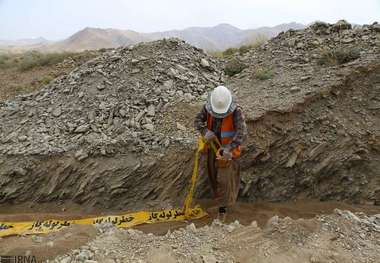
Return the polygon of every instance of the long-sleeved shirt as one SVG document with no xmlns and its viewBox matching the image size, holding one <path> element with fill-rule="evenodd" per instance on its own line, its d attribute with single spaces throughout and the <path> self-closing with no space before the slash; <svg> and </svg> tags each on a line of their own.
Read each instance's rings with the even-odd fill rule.
<svg viewBox="0 0 380 263">
<path fill-rule="evenodd" d="M 247 134 L 247 128 L 241 108 L 237 106 L 233 113 L 233 119 L 235 131 L 235 134 L 232 140 L 231 145 L 232 148 L 235 148 L 243 143 L 246 138 Z M 202 109 L 196 116 L 194 123 L 195 128 L 203 135 L 205 135 L 208 129 L 207 126 L 207 120 L 208 112 L 205 104 Z M 221 126 L 223 118 L 217 118 L 213 117 L 212 124 L 212 130 L 220 141 Z"/>
</svg>

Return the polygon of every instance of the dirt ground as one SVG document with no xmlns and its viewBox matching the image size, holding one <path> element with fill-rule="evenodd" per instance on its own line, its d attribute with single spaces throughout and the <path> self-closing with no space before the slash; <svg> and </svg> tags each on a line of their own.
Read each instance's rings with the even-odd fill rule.
<svg viewBox="0 0 380 263">
<path fill-rule="evenodd" d="M 21 72 L 18 70 L 13 68 L 9 69 L 0 69 L 0 80 L 2 84 L 0 88 L 0 101 L 11 99 L 17 95 L 32 92 L 38 89 L 43 85 L 48 83 L 51 80 L 59 76 L 59 75 L 67 73 L 67 69 L 63 70 L 63 72 L 59 72 L 59 70 L 50 67 L 48 68 L 43 67 L 41 68 L 35 69 L 25 72 Z"/>
<path fill-rule="evenodd" d="M 46 85 L 52 80 L 60 76 L 67 74 L 76 67 L 96 56 L 100 52 L 96 51 L 92 51 L 90 52 L 86 52 L 78 53 L 69 58 L 65 61 L 54 65 L 42 66 L 34 67 L 28 70 L 21 70 L 16 67 L 8 67 L 0 68 L 0 102 L 13 98 L 18 95 L 26 94 L 41 89 L 45 85 Z"/>
<path fill-rule="evenodd" d="M 289 217 L 295 220 L 300 219 L 309 219 L 313 218 L 317 215 L 333 213 L 334 209 L 349 210 L 353 212 L 363 212 L 369 215 L 374 214 L 380 214 L 380 207 L 376 206 L 356 205 L 347 204 L 340 202 L 321 202 L 310 200 L 303 201 L 276 203 L 264 202 L 250 203 L 238 202 L 235 207 L 230 209 L 226 219 L 226 223 L 230 223 L 237 220 L 243 225 L 249 226 L 253 221 L 257 222 L 259 227 L 264 227 L 270 218 L 277 215 L 281 218 Z M 55 257 L 69 252 L 84 245 L 97 236 L 97 232 L 95 228 L 91 226 L 82 226 L 76 225 L 59 232 L 41 235 L 15 236 L 0 238 L 0 255 L 32 255 L 41 260 L 51 259 Z M 68 203 L 60 205 L 44 204 L 32 207 L 28 204 L 20 205 L 0 205 L 0 221 L 21 221 L 49 219 L 67 219 L 80 218 L 112 214 L 121 214 L 120 210 L 111 209 L 83 208 L 78 205 Z M 138 230 L 156 235 L 164 235 L 169 231 L 173 231 L 177 229 L 186 227 L 188 224 L 193 223 L 198 227 L 202 227 L 206 225 L 210 225 L 215 217 L 217 209 L 210 200 L 199 200 L 198 203 L 207 210 L 209 217 L 191 222 L 174 222 L 151 225 L 147 224 L 135 227 Z"/>
<path fill-rule="evenodd" d="M 223 82 L 235 92 L 238 102 L 243 105 L 249 132 L 242 159 L 242 191 L 240 197 L 250 203 L 241 202 L 229 210 L 224 225 L 215 220 L 217 209 L 211 201 L 202 199 L 197 202 L 208 211 L 209 216 L 200 220 L 137 226 L 128 230 L 116 229 L 109 225 L 73 226 L 59 232 L 42 235 L 15 236 L 0 238 L 0 255 L 34 255 L 39 260 L 51 259 L 55 262 L 114 262 L 194 262 L 323 263 L 376 263 L 380 262 L 380 207 L 364 204 L 380 204 L 379 107 L 380 96 L 379 33 L 372 27 L 340 33 L 341 25 L 321 25 L 332 32 L 321 35 L 321 30 L 314 26 L 299 32 L 289 31 L 273 39 L 263 46 L 250 51 L 240 58 L 247 66 L 241 73 L 226 79 L 220 77 L 223 64 L 178 40 L 165 41 L 110 51 L 91 63 L 86 64 L 32 96 L 15 99 L 5 103 L 1 101 L 39 88 L 56 76 L 54 68 L 32 70 L 20 75 L 17 71 L 0 71 L 0 135 L 2 150 L 0 157 L 0 221 L 24 221 L 50 219 L 71 219 L 116 214 L 142 208 L 147 210 L 174 207 L 181 202 L 192 168 L 192 148 L 195 143 L 193 117 L 199 109 L 198 104 L 192 104 L 209 89 Z M 321 65 L 317 62 L 322 56 L 317 48 L 326 46 L 349 51 L 354 47 L 362 50 L 359 58 L 341 65 Z M 273 75 L 266 80 L 255 77 L 261 69 L 270 69 Z M 197 192 L 199 198 L 207 198 L 205 187 L 200 183 Z M 339 41 L 346 36 L 351 36 L 354 41 Z M 211 67 L 199 63 L 206 58 Z M 69 65 L 67 73 L 76 65 Z"/>
</svg>

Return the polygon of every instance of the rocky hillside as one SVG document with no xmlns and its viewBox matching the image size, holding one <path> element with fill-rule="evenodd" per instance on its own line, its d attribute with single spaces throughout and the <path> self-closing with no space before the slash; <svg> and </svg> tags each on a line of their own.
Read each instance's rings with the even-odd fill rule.
<svg viewBox="0 0 380 263">
<path fill-rule="evenodd" d="M 323 199 L 358 200 L 366 199 L 380 203 L 379 165 L 380 155 L 380 119 L 380 25 L 376 23 L 372 25 L 354 28 L 344 20 L 334 24 L 316 23 L 304 30 L 291 30 L 279 35 L 263 46 L 234 59 L 245 66 L 245 70 L 226 81 L 237 90 L 239 101 L 243 106 L 250 125 L 250 139 L 246 149 L 249 153 L 244 156 L 245 190 L 241 193 L 251 200 L 262 199 L 280 200 L 297 197 L 315 197 Z"/>
<path fill-rule="evenodd" d="M 249 126 L 249 138 L 242 157 L 243 186 L 240 193 L 241 197 L 251 201 L 263 199 L 272 201 L 309 198 L 344 200 L 380 204 L 379 162 L 380 158 L 379 110 L 380 94 L 380 30 L 378 24 L 352 28 L 347 22 L 341 21 L 335 24 L 316 23 L 304 30 L 290 30 L 274 38 L 264 45 L 226 62 L 208 56 L 202 51 L 179 40 L 162 40 L 109 51 L 49 84 L 40 91 L 0 104 L 0 174 L 0 202 L 62 202 L 69 200 L 91 206 L 116 206 L 125 209 L 157 203 L 162 207 L 171 206 L 182 200 L 192 168 L 192 148 L 195 144 L 197 135 L 192 127 L 193 119 L 210 90 L 221 82 L 232 88 L 244 110 Z M 223 70 L 238 65 L 241 72 L 230 77 L 224 76 Z M 198 195 L 205 197 L 210 192 L 205 184 L 200 183 Z"/>
<path fill-rule="evenodd" d="M 89 153 L 107 152 L 106 145 L 118 145 L 119 150 L 146 151 L 170 145 L 169 134 L 161 133 L 170 128 L 160 125 L 168 107 L 179 101 L 191 102 L 204 97 L 207 91 L 219 83 L 221 73 L 214 60 L 201 51 L 181 41 L 175 40 L 164 40 L 113 50 L 80 66 L 69 74 L 55 80 L 40 91 L 20 97 L 16 100 L 3 103 L 0 110 L 3 121 L 0 127 L 1 140 L 0 152 L 4 154 L 55 154 L 86 147 Z"/>
<path fill-rule="evenodd" d="M 39 91 L 0 104 L 0 139 L 1 164 L 0 173 L 0 200 L 4 202 L 14 200 L 22 202 L 26 200 L 48 201 L 74 199 L 76 202 L 106 205 L 118 199 L 121 207 L 127 204 L 133 206 L 147 199 L 153 200 L 160 196 L 164 199 L 178 200 L 178 193 L 184 194 L 183 187 L 188 177 L 179 175 L 191 170 L 191 165 L 185 165 L 190 159 L 195 136 L 184 127 L 184 123 L 172 113 L 175 104 L 182 103 L 187 106 L 207 96 L 207 91 L 219 84 L 222 73 L 216 61 L 200 50 L 191 46 L 180 40 L 173 39 L 157 41 L 109 51 L 75 69 L 71 73 L 56 79 Z M 177 155 L 176 151 L 165 151 L 170 145 L 181 144 L 177 149 L 186 153 Z M 168 169 L 175 158 L 178 166 Z M 161 161 L 158 156 L 166 152 L 165 156 Z M 191 121 L 192 115 L 189 115 L 185 122 Z M 47 177 L 46 170 L 50 171 Z"/>
</svg>

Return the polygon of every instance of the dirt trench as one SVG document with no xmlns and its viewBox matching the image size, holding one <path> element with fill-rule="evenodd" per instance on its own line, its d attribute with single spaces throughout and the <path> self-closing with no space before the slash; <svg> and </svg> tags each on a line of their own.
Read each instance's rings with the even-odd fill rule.
<svg viewBox="0 0 380 263">
<path fill-rule="evenodd" d="M 268 112 L 256 120 L 248 120 L 249 136 L 241 159 L 242 171 L 242 187 L 240 193 L 241 199 L 249 202 L 258 200 L 279 201 L 298 199 L 340 200 L 359 203 L 380 204 L 380 106 L 380 65 L 373 65 L 353 73 L 340 86 L 329 88 L 324 92 L 309 98 L 303 103 L 296 105 L 287 112 Z M 75 158 L 73 153 L 50 156 L 28 156 L 14 155 L 0 156 L 0 202 L 9 204 L 36 203 L 62 203 L 70 201 L 86 207 L 119 208 L 123 210 L 154 207 L 161 208 L 180 205 L 186 192 L 193 165 L 193 149 L 179 145 L 173 145 L 160 157 L 151 155 L 143 157 L 133 154 L 102 155 L 92 156 L 80 161 Z M 201 198 L 211 197 L 206 176 L 201 176 L 196 197 Z M 197 107 L 189 106 L 190 110 L 196 113 Z"/>
<path fill-rule="evenodd" d="M 140 158 L 132 154 L 109 156 L 93 156 L 81 161 L 74 158 L 73 154 L 39 157 L 41 156 L 9 156 L 1 158 L 0 181 L 1 190 L 0 197 L 0 203 L 16 204 L 31 203 L 29 204 L 55 203 L 59 204 L 70 201 L 86 207 L 95 207 L 121 209 L 134 209 L 159 205 L 160 207 L 170 206 L 177 201 L 182 200 L 185 193 L 183 188 L 192 168 L 191 162 L 192 155 L 187 152 L 174 151 L 162 158 Z"/>
<path fill-rule="evenodd" d="M 267 202 L 260 202 L 250 203 L 238 202 L 235 207 L 231 208 L 227 215 L 225 223 L 233 225 L 237 220 L 243 225 L 248 228 L 257 222 L 258 226 L 263 229 L 268 229 L 268 224 L 279 218 L 288 218 L 284 220 L 298 220 L 295 222 L 311 222 L 317 220 L 319 215 L 334 214 L 337 208 L 354 212 L 363 212 L 369 215 L 380 213 L 380 207 L 363 205 L 353 205 L 334 201 L 320 202 L 317 200 L 306 200 L 304 201 L 275 203 Z M 83 246 L 87 246 L 89 242 L 96 240 L 100 233 L 95 227 L 87 225 L 73 225 L 61 231 L 42 235 L 10 236 L 0 240 L 0 254 L 5 255 L 23 255 L 27 252 L 40 260 L 52 259 L 58 256 L 77 250 Z M 35 208 L 31 208 L 20 205 L 16 205 L 8 206 L 11 210 L 7 211 L 6 205 L 0 205 L 0 221 L 44 220 L 53 218 L 62 219 L 67 219 L 114 214 L 118 211 L 114 209 L 93 209 L 87 210 L 80 206 L 66 203 L 62 205 L 68 209 L 62 213 L 61 207 L 54 204 L 43 204 Z M 217 214 L 217 209 L 211 200 L 196 200 L 206 210 L 209 216 L 199 220 L 191 221 L 168 222 L 157 224 L 145 224 L 134 227 L 134 229 L 139 230 L 147 234 L 151 233 L 165 240 L 165 236 L 169 233 L 186 229 L 189 224 L 194 223 L 197 228 L 205 227 L 214 225 L 213 220 Z M 230 251 L 234 244 L 241 244 L 236 240 L 231 242 L 225 251 Z M 246 257 L 250 253 L 237 254 L 242 258 Z M 239 262 L 250 262 L 249 258 L 245 258 Z M 287 255 L 288 252 L 280 250 L 279 254 Z M 277 240 L 277 238 L 269 238 L 269 240 Z M 296 236 L 292 229 L 292 235 Z M 284 235 L 287 233 L 282 230 Z M 299 250 L 301 254 L 303 250 Z"/>
<path fill-rule="evenodd" d="M 371 204 L 380 204 L 380 64 L 357 72 L 348 77 L 342 85 L 330 88 L 323 93 L 308 98 L 304 103 L 296 105 L 287 112 L 268 112 L 257 120 L 248 120 L 249 134 L 241 160 L 242 170 L 242 184 L 240 194 L 240 202 L 228 212 L 227 224 L 237 220 L 250 228 L 251 221 L 255 221 L 264 229 L 263 238 L 257 244 L 268 242 L 276 245 L 276 240 L 280 240 L 268 262 L 283 260 L 293 261 L 295 254 L 303 259 L 314 258 L 315 248 L 307 243 L 299 245 L 298 238 L 304 238 L 305 232 L 304 223 L 319 227 L 310 231 L 307 237 L 318 236 L 320 228 L 316 222 L 324 215 L 334 214 L 336 208 L 368 214 L 379 214 L 379 207 Z M 95 155 L 79 160 L 70 152 L 61 155 L 47 156 L 31 155 L 27 156 L 15 155 L 0 156 L 0 221 L 18 221 L 54 218 L 66 219 L 114 214 L 121 210 L 156 209 L 181 206 L 186 192 L 194 162 L 194 148 L 175 144 L 162 155 L 140 156 L 136 154 Z M 99 235 L 91 226 L 76 226 L 63 231 L 40 236 L 8 237 L 0 240 L 0 253 L 8 255 L 23 255 L 28 253 L 44 260 L 68 253 L 88 244 Z M 242 230 L 242 240 L 236 239 L 234 234 L 223 251 L 237 251 L 236 256 L 242 262 L 249 262 L 263 249 L 253 250 L 251 237 L 253 233 Z M 157 235 L 163 235 L 187 226 L 189 221 L 152 225 L 140 225 L 137 229 Z M 212 225 L 217 209 L 209 199 L 195 201 L 207 210 L 210 216 L 194 222 L 197 227 Z M 279 230 L 280 235 L 274 237 L 270 222 L 278 220 L 278 216 L 288 223 L 295 219 L 300 225 L 300 233 L 295 235 L 292 222 L 287 231 Z M 192 123 L 191 117 L 198 111 L 199 106 L 180 104 L 181 109 L 172 113 L 174 118 L 184 119 L 187 127 Z M 328 251 L 333 251 L 331 243 L 341 249 L 333 231 L 327 230 L 319 242 L 329 247 L 321 249 L 320 258 Z M 197 199 L 211 197 L 206 174 L 199 178 L 196 195 Z M 339 262 L 350 262 L 352 255 L 341 250 Z M 289 248 L 282 248 L 294 236 L 297 242 Z M 376 251 L 374 238 L 366 241 Z M 268 258 L 266 254 L 257 261 Z M 246 244 L 243 252 L 240 244 Z M 372 257 L 377 258 L 378 253 L 374 252 Z M 352 229 L 350 225 L 342 229 Z M 337 229 L 344 225 L 340 222 Z"/>
</svg>

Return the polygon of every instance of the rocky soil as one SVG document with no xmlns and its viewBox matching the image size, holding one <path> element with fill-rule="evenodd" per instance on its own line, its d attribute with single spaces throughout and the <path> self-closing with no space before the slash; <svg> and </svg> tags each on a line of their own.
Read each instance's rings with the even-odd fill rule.
<svg viewBox="0 0 380 263">
<path fill-rule="evenodd" d="M 170 231 L 165 235 L 159 236 L 131 229 L 125 230 L 116 229 L 111 226 L 103 225 L 98 226 L 99 235 L 92 241 L 68 254 L 57 257 L 53 262 L 146 262 L 194 262 L 205 263 L 228 262 L 258 262 L 262 263 L 277 262 L 308 262 L 312 263 L 323 262 L 378 262 L 380 258 L 380 215 L 368 216 L 362 213 L 357 214 L 336 209 L 334 215 L 321 215 L 313 219 L 306 220 L 302 219 L 294 220 L 287 217 L 282 219 L 277 216 L 271 218 L 265 227 L 260 228 L 255 221 L 249 226 L 243 226 L 237 221 L 227 225 L 215 220 L 212 224 L 197 229 L 193 223 L 181 229 Z"/>
<path fill-rule="evenodd" d="M 260 47 L 253 49 L 241 56 L 237 57 L 247 68 L 229 81 L 233 87 L 239 88 L 238 96 L 245 110 L 248 119 L 255 120 L 261 117 L 267 112 L 287 112 L 299 104 L 303 104 L 316 95 L 327 93 L 334 87 L 343 86 L 348 76 L 362 68 L 371 69 L 374 65 L 378 64 L 380 48 L 380 24 L 351 28 L 353 27 L 343 20 L 335 24 L 328 24 L 320 22 L 314 24 L 304 30 L 290 30 L 279 35 Z M 271 73 L 268 80 L 261 80 L 260 69 L 268 69 Z M 336 62 L 329 54 L 329 50 L 337 54 Z M 353 59 L 351 55 L 356 55 L 358 59 Z M 343 58 L 349 59 L 346 62 Z"/>
<path fill-rule="evenodd" d="M 241 73 L 227 80 L 230 86 L 237 89 L 237 96 L 246 114 L 250 128 L 250 135 L 243 159 L 245 186 L 241 194 L 250 200 L 264 199 L 279 200 L 294 198 L 316 197 L 321 199 L 348 200 L 357 202 L 366 201 L 379 204 L 380 200 L 379 166 L 380 154 L 380 39 L 379 24 L 354 28 L 344 20 L 334 24 L 317 23 L 304 30 L 291 30 L 279 35 L 258 49 L 254 49 L 237 59 L 247 66 Z"/>
<path fill-rule="evenodd" d="M 111 50 L 99 57 L 84 64 L 65 76 L 55 80 L 41 90 L 0 104 L 0 153 L 0 185 L 2 189 L 0 196 L 2 202 L 14 200 L 21 203 L 27 200 L 44 201 L 74 200 L 79 203 L 98 204 L 102 206 L 113 204 L 117 199 L 121 200 L 120 207 L 125 207 L 126 202 L 134 206 L 145 199 L 170 199 L 184 193 L 183 188 L 187 178 L 181 175 L 192 168 L 188 165 L 195 136 L 194 132 L 189 132 L 179 120 L 167 121 L 174 104 L 198 101 L 207 96 L 207 91 L 220 83 L 221 71 L 213 58 L 207 56 L 204 52 L 181 41 L 173 39 L 141 44 L 133 47 L 128 47 Z M 183 145 L 169 152 L 164 160 L 159 160 L 168 146 L 180 142 Z M 176 166 L 168 169 L 174 157 L 176 161 Z"/>
<path fill-rule="evenodd" d="M 201 51 L 179 40 L 164 40 L 113 50 L 84 64 L 65 76 L 57 79 L 36 93 L 20 96 L 17 100 L 5 102 L 0 108 L 2 121 L 0 132 L 1 139 L 0 152 L 7 155 L 18 154 L 34 154 L 45 155 L 65 152 L 80 148 L 87 153 L 82 153 L 79 159 L 85 154 L 101 153 L 105 155 L 117 151 L 146 151 L 168 146 L 170 142 L 169 133 L 162 133 L 169 128 L 161 125 L 163 116 L 167 108 L 179 101 L 189 102 L 200 99 L 208 90 L 219 84 L 221 73 L 214 61 Z M 106 147 L 117 146 L 114 151 Z M 183 129 L 179 124 L 177 128 Z"/>
<path fill-rule="evenodd" d="M 353 27 L 343 20 L 335 24 L 316 23 L 304 30 L 291 30 L 281 34 L 264 45 L 235 58 L 243 64 L 245 69 L 231 78 L 223 75 L 224 61 L 210 57 L 201 50 L 175 39 L 163 40 L 110 50 L 74 70 L 69 74 L 55 80 L 41 90 L 0 104 L 0 202 L 62 202 L 70 200 L 83 205 L 105 207 L 110 205 L 130 209 L 158 203 L 164 208 L 182 200 L 192 167 L 192 151 L 197 135 L 192 127 L 193 118 L 206 98 L 208 91 L 222 82 L 233 89 L 239 103 L 243 107 L 249 126 L 249 138 L 242 157 L 243 181 L 240 196 L 250 201 L 263 199 L 274 201 L 305 198 L 335 199 L 379 204 L 380 200 L 379 160 L 380 152 L 379 138 L 380 84 L 380 39 L 379 24 Z M 198 188 L 200 197 L 207 196 L 208 190 L 204 178 Z"/>
<path fill-rule="evenodd" d="M 163 40 L 110 50 L 37 91 L 0 104 L 0 202 L 6 205 L 33 203 L 63 204 L 68 201 L 88 207 L 130 210 L 139 208 L 154 209 L 173 207 L 181 204 L 192 171 L 193 149 L 197 135 L 192 126 L 193 119 L 212 88 L 221 83 L 231 87 L 246 116 L 249 128 L 248 140 L 243 149 L 241 198 L 251 202 L 259 200 L 279 201 L 299 199 L 333 200 L 380 205 L 380 27 L 378 23 L 357 27 L 340 20 L 337 24 L 316 23 L 303 30 L 284 32 L 262 46 L 232 58 L 242 71 L 230 77 L 223 75 L 223 68 L 231 66 L 231 61 L 210 57 L 202 51 L 176 39 Z M 246 227 L 236 222 L 227 225 L 217 222 L 198 228 L 192 224 L 160 236 L 133 230 L 121 230 L 105 225 L 98 226 L 98 236 L 84 246 L 56 258 L 54 262 L 308 262 L 380 262 L 380 216 L 336 210 L 333 214 L 322 213 L 311 219 L 296 219 L 272 217 L 263 228 L 254 223 Z M 206 197 L 210 192 L 204 175 L 198 186 L 198 197 Z M 79 245 L 91 238 L 85 235 Z"/>
<path fill-rule="evenodd" d="M 38 90 L 52 80 L 56 78 L 67 74 L 80 65 L 89 60 L 100 55 L 101 51 L 89 51 L 85 52 L 72 54 L 65 54 L 66 58 L 62 62 L 51 65 L 47 65 L 39 66 L 35 65 L 37 58 L 31 59 L 29 53 L 13 54 L 6 55 L 9 59 L 6 64 L 3 59 L 0 63 L 0 101 L 11 100 L 18 95 L 29 93 Z M 26 69 L 22 68 L 21 65 L 34 65 Z"/>
</svg>

